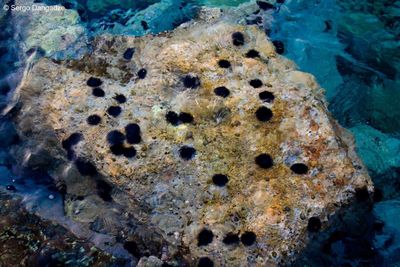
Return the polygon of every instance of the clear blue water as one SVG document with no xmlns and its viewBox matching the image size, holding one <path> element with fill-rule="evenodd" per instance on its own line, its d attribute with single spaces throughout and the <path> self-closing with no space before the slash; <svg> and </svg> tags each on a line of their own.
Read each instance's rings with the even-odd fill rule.
<svg viewBox="0 0 400 267">
<path fill-rule="evenodd" d="M 371 224 L 367 229 L 359 228 L 356 232 L 349 229 L 341 229 L 345 234 L 332 246 L 336 246 L 329 255 L 315 253 L 308 254 L 316 261 L 304 260 L 309 264 L 328 264 L 341 265 L 350 263 L 357 266 L 374 265 L 378 266 L 398 264 L 399 260 L 400 216 L 399 204 L 400 180 L 400 108 L 399 73 L 400 51 L 399 47 L 400 27 L 399 17 L 400 6 L 398 1 L 361 1 L 329 0 L 311 1 L 286 1 L 286 6 L 277 14 L 271 37 L 284 41 L 286 48 L 285 55 L 296 62 L 301 69 L 314 74 L 321 85 L 325 88 L 330 110 L 341 124 L 353 133 L 357 143 L 357 151 L 367 165 L 377 190 L 383 192 L 383 200 L 375 203 L 363 226 Z M 357 218 L 353 219 L 355 226 Z M 383 230 L 379 227 L 383 223 Z"/>
<path fill-rule="evenodd" d="M 343 235 L 332 244 L 329 253 L 304 253 L 304 263 L 311 265 L 342 265 L 363 266 L 374 265 L 379 266 L 400 264 L 400 182 L 400 79 L 399 75 L 400 63 L 400 2 L 392 0 L 363 0 L 359 1 L 331 0 L 288 0 L 277 6 L 272 24 L 264 24 L 270 39 L 283 41 L 285 49 L 284 55 L 296 62 L 301 70 L 312 73 L 325 89 L 331 112 L 340 123 L 354 134 L 359 154 L 367 165 L 375 186 L 383 193 L 383 199 L 371 206 L 366 221 L 370 227 L 358 233 L 345 229 Z M 84 37 L 89 39 L 94 36 L 106 32 L 116 34 L 141 35 L 170 30 L 196 17 L 197 10 L 201 5 L 226 7 L 239 5 L 248 1 L 195 0 L 191 1 L 177 0 L 121 1 L 58 1 L 46 0 L 47 4 L 62 4 L 67 8 L 77 10 L 80 16 L 80 23 L 86 29 Z M 0 109 L 5 107 L 10 100 L 13 88 L 18 81 L 20 67 L 26 59 L 26 55 L 18 49 L 20 40 L 15 36 L 15 25 L 10 25 L 6 15 L 2 15 L 0 22 Z M 8 182 L 13 161 L 7 154 L 11 146 L 19 141 L 8 115 L 2 115 L 0 122 L 0 185 Z M 72 44 L 67 50 L 55 52 L 49 56 L 58 58 L 73 57 L 78 55 L 76 45 Z M 383 223 L 383 227 L 377 230 L 376 223 Z"/>
</svg>

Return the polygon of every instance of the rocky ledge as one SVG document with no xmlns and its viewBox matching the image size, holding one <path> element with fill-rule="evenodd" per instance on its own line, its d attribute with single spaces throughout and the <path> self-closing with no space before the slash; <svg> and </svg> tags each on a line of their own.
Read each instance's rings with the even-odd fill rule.
<svg viewBox="0 0 400 267">
<path fill-rule="evenodd" d="M 0 190 L 0 260 L 1 266 L 102 266 L 106 265 L 111 266 L 119 263 L 109 255 L 103 253 L 84 240 L 80 240 L 66 229 L 59 225 L 52 223 L 27 212 L 23 207 L 22 199 L 14 198 Z"/>
<path fill-rule="evenodd" d="M 264 266 L 290 262 L 306 245 L 310 237 L 329 224 L 329 217 L 353 199 L 354 192 L 372 192 L 372 184 L 364 166 L 355 154 L 352 137 L 336 123 L 327 110 L 322 90 L 311 75 L 297 71 L 292 62 L 279 55 L 279 43 L 272 44 L 257 27 L 237 25 L 210 19 L 209 22 L 195 22 L 181 26 L 173 32 L 137 38 L 129 37 L 102 36 L 93 41 L 92 53 L 77 61 L 58 61 L 42 58 L 27 72 L 19 90 L 19 105 L 15 116 L 22 143 L 14 152 L 24 166 L 48 169 L 65 196 L 65 211 L 67 215 L 92 231 L 108 234 L 115 237 L 111 243 L 121 243 L 142 265 L 159 266 L 163 262 L 172 265 L 227 266 Z M 113 244 L 98 244 L 99 248 Z"/>
</svg>

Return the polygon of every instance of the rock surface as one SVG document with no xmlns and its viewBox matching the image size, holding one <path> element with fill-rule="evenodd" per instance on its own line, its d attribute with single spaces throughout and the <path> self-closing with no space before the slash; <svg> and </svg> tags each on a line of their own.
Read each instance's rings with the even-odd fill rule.
<svg viewBox="0 0 400 267">
<path fill-rule="evenodd" d="M 13 198 L 0 189 L 0 266 L 100 266 L 116 264 L 116 261 L 109 255 L 102 252 L 83 240 L 78 239 L 66 229 L 27 212 L 22 206 L 21 199 Z"/>
<path fill-rule="evenodd" d="M 58 59 L 72 58 L 79 58 L 80 55 L 86 52 L 86 47 L 87 39 L 85 27 L 80 24 L 80 18 L 78 14 L 75 10 L 66 9 L 62 6 L 56 5 L 50 6 L 40 3 L 36 3 L 32 0 L 18 0 L 15 4 L 16 7 L 23 7 L 30 8 L 30 11 L 12 11 L 9 19 L 13 21 L 14 30 L 20 34 L 14 38 L 22 42 L 21 49 L 29 55 L 34 48 L 40 48 L 46 56 L 51 56 Z"/>
<path fill-rule="evenodd" d="M 14 152 L 24 165 L 50 168 L 54 178 L 66 184 L 66 213 L 75 220 L 91 226 L 93 230 L 112 233 L 125 240 L 125 248 L 136 257 L 154 255 L 166 262 L 179 265 L 214 262 L 216 266 L 260 266 L 290 262 L 305 245 L 314 232 L 327 225 L 328 219 L 338 208 L 351 200 L 356 189 L 365 188 L 372 192 L 372 185 L 363 165 L 355 154 L 352 139 L 332 118 L 327 110 L 322 91 L 311 75 L 296 71 L 293 63 L 276 54 L 273 45 L 259 29 L 213 21 L 187 24 L 170 33 L 138 38 L 102 36 L 95 40 L 92 54 L 79 61 L 55 61 L 43 59 L 36 63 L 25 78 L 19 91 L 21 106 L 15 118 L 24 145 Z"/>
</svg>

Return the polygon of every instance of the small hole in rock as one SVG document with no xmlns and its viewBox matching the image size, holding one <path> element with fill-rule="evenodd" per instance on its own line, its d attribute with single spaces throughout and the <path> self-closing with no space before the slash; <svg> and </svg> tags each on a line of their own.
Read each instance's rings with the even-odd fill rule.
<svg viewBox="0 0 400 267">
<path fill-rule="evenodd" d="M 317 217 L 313 217 L 309 218 L 307 227 L 308 231 L 312 232 L 316 232 L 320 230 L 322 225 L 321 226 L 321 222 L 319 218 Z"/>
<path fill-rule="evenodd" d="M 102 85 L 102 81 L 99 78 L 91 77 L 87 80 L 87 85 L 91 87 L 98 87 Z"/>
<path fill-rule="evenodd" d="M 272 117 L 273 115 L 272 111 L 268 108 L 263 106 L 263 107 L 258 108 L 255 114 L 256 114 L 257 119 L 260 121 L 265 122 L 269 121 Z"/>
<path fill-rule="evenodd" d="M 127 101 L 126 97 L 122 94 L 119 94 L 114 97 L 114 98 L 118 103 L 122 104 L 126 102 Z"/>
<path fill-rule="evenodd" d="M 94 88 L 93 88 L 92 92 L 93 96 L 100 97 L 104 97 L 105 95 L 105 94 L 104 90 L 98 87 Z"/>
<path fill-rule="evenodd" d="M 250 86 L 252 86 L 254 88 L 261 88 L 259 87 L 263 86 L 263 84 L 261 80 L 257 79 L 254 79 L 249 82 Z"/>
<path fill-rule="evenodd" d="M 183 123 L 192 123 L 194 119 L 192 115 L 190 113 L 182 112 L 179 115 L 179 120 Z"/>
<path fill-rule="evenodd" d="M 122 111 L 121 107 L 117 106 L 112 106 L 108 108 L 107 111 L 107 112 L 110 116 L 115 117 L 119 116 Z"/>
<path fill-rule="evenodd" d="M 189 88 L 194 89 L 200 86 L 200 79 L 198 77 L 189 75 L 186 75 L 183 79 L 183 83 L 186 88 Z"/>
<path fill-rule="evenodd" d="M 240 46 L 244 45 L 244 37 L 243 33 L 239 32 L 236 32 L 232 34 L 232 41 L 235 46 Z"/>
<path fill-rule="evenodd" d="M 266 169 L 271 168 L 273 165 L 273 161 L 270 155 L 265 153 L 258 155 L 255 159 L 256 164 L 260 167 Z"/>
<path fill-rule="evenodd" d="M 218 65 L 222 68 L 229 68 L 231 67 L 231 63 L 227 60 L 219 60 Z"/>
<path fill-rule="evenodd" d="M 255 58 L 260 57 L 260 55 L 258 51 L 256 50 L 252 49 L 250 50 L 246 53 L 246 57 L 249 58 Z"/>
<path fill-rule="evenodd" d="M 97 115 L 90 115 L 87 119 L 87 123 L 90 125 L 98 125 L 101 121 L 101 117 Z"/>
<path fill-rule="evenodd" d="M 220 186 L 221 187 L 226 185 L 228 181 L 228 177 L 225 175 L 221 174 L 217 174 L 212 177 L 212 179 L 213 183 L 217 186 Z"/>
<path fill-rule="evenodd" d="M 196 151 L 193 147 L 187 146 L 182 146 L 179 151 L 181 158 L 185 160 L 189 160 L 193 158 L 195 156 L 196 152 Z"/>
<path fill-rule="evenodd" d="M 107 141 L 108 141 L 110 145 L 122 144 L 125 140 L 125 138 L 124 134 L 117 130 L 112 130 L 114 131 L 110 131 L 107 135 Z"/>
<path fill-rule="evenodd" d="M 259 93 L 259 97 L 261 100 L 269 103 L 272 102 L 275 98 L 273 93 L 268 91 L 264 91 Z"/>
<path fill-rule="evenodd" d="M 223 242 L 224 244 L 229 245 L 235 244 L 239 243 L 240 240 L 238 234 L 233 233 L 229 233 L 224 237 Z"/>
<path fill-rule="evenodd" d="M 214 93 L 218 96 L 224 97 L 225 98 L 229 96 L 230 94 L 229 88 L 228 90 L 226 87 L 222 86 L 223 87 L 218 87 L 214 89 Z"/>
<path fill-rule="evenodd" d="M 212 242 L 214 237 L 212 231 L 211 231 L 207 229 L 202 229 L 198 235 L 198 246 L 205 246 L 211 243 Z"/>
<path fill-rule="evenodd" d="M 147 70 L 143 68 L 139 70 L 137 74 L 139 79 L 144 79 L 147 75 Z"/>
<path fill-rule="evenodd" d="M 256 236 L 254 232 L 248 231 L 246 231 L 246 232 L 242 234 L 240 239 L 241 239 L 242 244 L 246 246 L 250 246 L 254 244 L 256 240 Z"/>
<path fill-rule="evenodd" d="M 298 174 L 307 174 L 308 170 L 308 167 L 303 163 L 296 163 L 292 165 L 290 169 L 295 173 Z"/>
</svg>

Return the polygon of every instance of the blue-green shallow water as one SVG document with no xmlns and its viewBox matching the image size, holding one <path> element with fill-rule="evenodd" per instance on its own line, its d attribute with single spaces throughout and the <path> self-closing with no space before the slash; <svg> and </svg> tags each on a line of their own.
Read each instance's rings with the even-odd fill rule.
<svg viewBox="0 0 400 267">
<path fill-rule="evenodd" d="M 354 257 L 352 263 L 359 262 L 369 265 L 393 265 L 399 263 L 400 213 L 399 199 L 400 185 L 400 81 L 399 77 L 400 61 L 400 51 L 399 47 L 400 27 L 399 19 L 400 3 L 395 1 L 363 1 L 326 0 L 322 1 L 288 1 L 288 10 L 283 10 L 277 20 L 271 37 L 283 40 L 287 48 L 285 55 L 295 61 L 301 69 L 314 74 L 325 89 L 331 111 L 339 122 L 354 134 L 359 154 L 366 164 L 377 189 L 383 193 L 383 201 L 375 203 L 371 213 L 374 226 L 383 224 L 383 230 L 379 226 L 370 237 L 365 239 L 355 238 L 344 238 L 339 242 L 345 248 L 340 255 L 345 259 Z M 364 247 L 363 253 L 344 256 L 349 247 Z M 371 232 L 365 231 L 362 235 L 366 236 Z"/>
<path fill-rule="evenodd" d="M 330 109 L 337 120 L 354 134 L 359 154 L 367 165 L 375 185 L 383 194 L 383 198 L 372 207 L 368 218 L 374 227 L 383 223 L 383 227 L 376 227 L 360 230 L 360 235 L 347 233 L 345 228 L 342 235 L 333 242 L 329 251 L 321 252 L 315 260 L 307 259 L 303 261 L 309 265 L 327 265 L 331 264 L 353 266 L 392 266 L 400 263 L 400 110 L 400 79 L 399 75 L 400 63 L 400 2 L 392 0 L 375 1 L 371 0 L 352 1 L 338 0 L 288 0 L 281 5 L 277 5 L 273 24 L 267 31 L 271 39 L 283 41 L 285 48 L 284 55 L 295 61 L 302 70 L 314 74 L 325 89 Z M 199 6 L 234 6 L 248 1 L 240 0 L 200 0 L 196 1 L 170 0 L 156 0 L 142 1 L 112 0 L 58 1 L 46 0 L 47 4 L 62 4 L 67 8 L 78 10 L 83 24 L 91 37 L 104 32 L 118 34 L 140 35 L 170 30 L 195 17 Z M 15 82 L 12 76 L 17 69 L 21 58 L 7 20 L 2 19 L 0 35 L 0 107 L 5 104 Z M 0 119 L 0 176 L 8 176 L 12 161 L 7 155 L 8 149 L 19 140 L 6 116 Z M 52 56 L 61 58 L 73 55 L 75 51 L 73 46 L 70 53 L 60 53 Z"/>
</svg>

